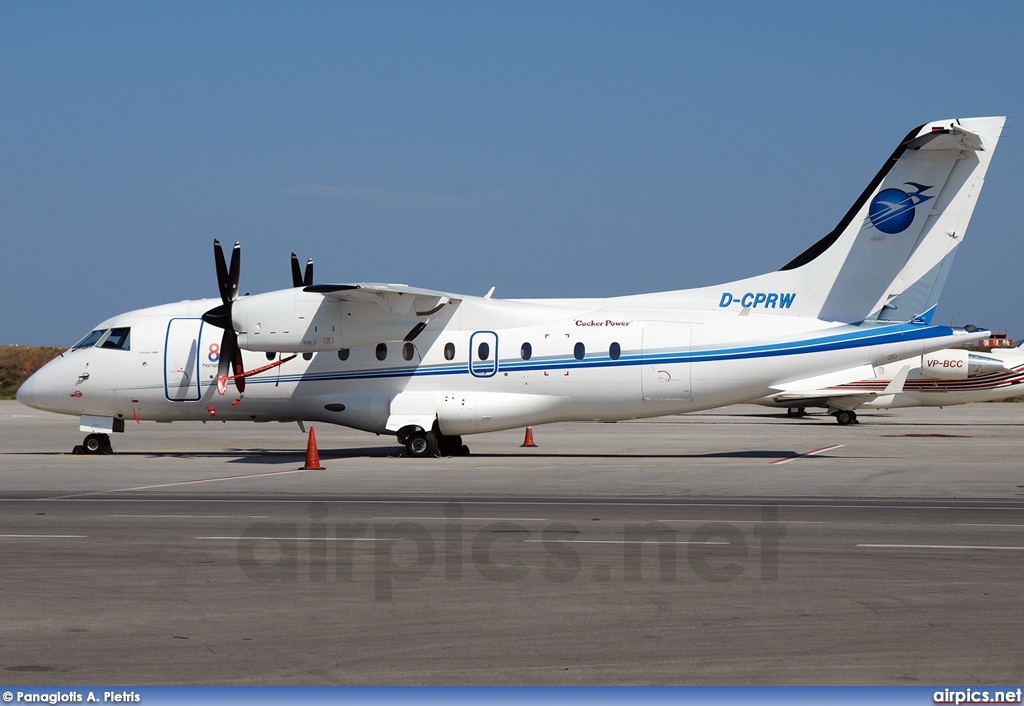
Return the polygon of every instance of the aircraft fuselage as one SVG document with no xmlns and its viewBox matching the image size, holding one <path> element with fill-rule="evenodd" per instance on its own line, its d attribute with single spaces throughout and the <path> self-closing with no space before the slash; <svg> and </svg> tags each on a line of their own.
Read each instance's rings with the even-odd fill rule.
<svg viewBox="0 0 1024 706">
<path fill-rule="evenodd" d="M 62 413 L 119 420 L 309 421 L 326 422 L 384 434 L 435 416 L 441 434 L 468 434 L 564 420 L 621 420 L 692 411 L 745 401 L 768 393 L 773 382 L 842 366 L 878 364 L 964 340 L 964 333 L 925 324 L 858 326 L 839 324 L 829 330 L 801 330 L 800 319 L 703 311 L 699 319 L 665 308 L 638 309 L 601 306 L 614 300 L 580 300 L 578 305 L 465 298 L 460 305 L 437 315 L 413 341 L 383 341 L 351 348 L 300 354 L 278 366 L 249 378 L 243 395 L 230 383 L 222 396 L 215 387 L 222 330 L 205 323 L 200 316 L 217 302 L 210 300 L 187 301 L 124 313 L 98 325 L 95 331 L 131 330 L 128 346 L 90 345 L 70 350 L 41 369 L 19 392 L 19 399 L 36 407 Z M 290 352 L 245 352 L 248 369 L 285 359 Z M 514 325 L 498 328 L 486 323 L 499 319 Z"/>
</svg>

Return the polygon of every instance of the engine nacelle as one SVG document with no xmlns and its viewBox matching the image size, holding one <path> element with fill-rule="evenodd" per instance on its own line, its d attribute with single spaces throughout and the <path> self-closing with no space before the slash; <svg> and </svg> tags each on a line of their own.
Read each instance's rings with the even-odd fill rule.
<svg viewBox="0 0 1024 706">
<path fill-rule="evenodd" d="M 1001 360 L 960 349 L 947 349 L 927 354 L 922 356 L 920 369 L 922 377 L 940 380 L 963 380 L 996 373 L 1004 370 L 1004 364 Z"/>
<path fill-rule="evenodd" d="M 418 323 L 427 320 L 413 308 L 405 312 L 389 312 L 375 302 L 357 302 L 339 301 L 315 292 L 294 288 L 241 297 L 232 305 L 232 324 L 237 334 L 239 347 L 245 350 L 269 352 L 311 352 L 335 350 L 389 341 L 403 340 Z"/>
</svg>

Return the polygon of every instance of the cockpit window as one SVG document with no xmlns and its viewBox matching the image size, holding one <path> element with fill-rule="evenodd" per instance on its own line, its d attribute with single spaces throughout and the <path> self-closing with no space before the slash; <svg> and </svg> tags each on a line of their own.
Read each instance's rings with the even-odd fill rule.
<svg viewBox="0 0 1024 706">
<path fill-rule="evenodd" d="M 130 350 L 130 327 L 122 327 L 110 329 L 97 345 L 100 347 L 108 349 Z"/>
<path fill-rule="evenodd" d="M 105 330 L 95 330 L 86 335 L 86 336 L 73 346 L 73 351 L 80 348 L 91 347 L 95 345 L 103 335 L 108 332 Z"/>
<path fill-rule="evenodd" d="M 108 349 L 126 350 L 130 350 L 130 327 L 120 327 L 118 328 L 94 330 L 73 346 L 73 350 L 95 346 Z"/>
</svg>

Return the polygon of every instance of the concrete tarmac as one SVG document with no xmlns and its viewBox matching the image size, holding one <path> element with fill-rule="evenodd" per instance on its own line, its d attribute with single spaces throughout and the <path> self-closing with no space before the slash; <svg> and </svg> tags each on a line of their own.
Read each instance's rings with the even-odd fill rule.
<svg viewBox="0 0 1024 706">
<path fill-rule="evenodd" d="M 643 422 L 553 425 L 533 428 L 538 448 L 521 448 L 523 430 L 469 437 L 470 457 L 416 460 L 398 457 L 394 440 L 327 426 L 315 428 L 324 471 L 300 471 L 307 437 L 294 425 L 195 424 L 133 425 L 113 438 L 114 456 L 72 456 L 67 452 L 82 440 L 75 420 L 0 401 L 0 676 L 11 684 L 969 684 L 1020 685 L 1024 680 L 1024 642 L 1019 608 L 1024 594 L 1024 472 L 1016 453 L 1024 434 L 1024 405 L 1004 404 L 865 412 L 858 426 L 842 427 L 824 415 L 792 420 L 773 410 L 748 405 Z"/>
</svg>

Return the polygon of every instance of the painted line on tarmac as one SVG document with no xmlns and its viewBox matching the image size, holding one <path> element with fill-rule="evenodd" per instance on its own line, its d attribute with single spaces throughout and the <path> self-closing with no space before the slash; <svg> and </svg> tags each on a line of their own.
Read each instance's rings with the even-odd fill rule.
<svg viewBox="0 0 1024 706">
<path fill-rule="evenodd" d="M 44 535 L 22 534 L 5 534 L 0 535 L 0 539 L 61 539 L 84 538 L 88 538 L 88 535 Z"/>
<path fill-rule="evenodd" d="M 939 504 L 941 500 L 934 498 L 922 498 L 927 504 L 911 504 L 900 502 L 891 504 L 844 502 L 819 503 L 812 500 L 806 503 L 793 501 L 779 502 L 771 497 L 750 502 L 727 502 L 657 501 L 643 502 L 631 500 L 619 501 L 581 499 L 577 496 L 556 496 L 545 499 L 513 500 L 453 499 L 447 495 L 442 499 L 422 499 L 289 498 L 165 498 L 116 498 L 90 497 L 122 491 L 101 491 L 63 496 L 52 496 L 21 498 L 0 498 L 0 502 L 7 504 L 28 504 L 67 500 L 79 502 L 112 503 L 212 504 L 305 505 L 316 502 L 332 505 L 385 505 L 390 504 L 419 506 L 438 505 L 454 502 L 463 505 L 485 507 L 511 506 L 592 508 L 649 507 L 685 508 L 689 509 L 716 508 L 755 509 L 765 507 L 785 509 L 916 510 L 933 510 L 995 512 L 1024 512 L 1024 506 L 1019 499 L 999 500 L 1008 504 L 991 506 L 947 504 Z M 967 501 L 981 500 L 969 497 Z"/>
<path fill-rule="evenodd" d="M 623 545 L 643 545 L 649 541 L 659 545 L 730 545 L 732 542 L 724 541 L 666 541 L 652 538 L 649 540 L 584 540 L 562 539 L 527 539 L 521 540 L 525 543 L 546 543 L 551 542 L 581 544 L 600 544 Z"/>
<path fill-rule="evenodd" d="M 121 493 L 165 488 L 189 485 L 234 480 L 307 472 L 315 469 L 295 469 L 291 470 L 268 471 L 266 472 L 200 479 L 193 479 L 171 483 L 106 490 L 48 498 L 52 500 L 63 500 L 81 498 L 85 498 L 92 495 L 100 495 L 108 493 Z"/>
<path fill-rule="evenodd" d="M 272 536 L 198 536 L 193 539 L 200 540 L 227 541 L 256 540 L 257 541 L 276 541 L 283 542 L 287 541 L 300 542 L 345 542 L 349 541 L 370 542 L 393 542 L 399 540 L 396 538 L 385 538 L 349 537 L 298 537 L 294 536 L 288 537 L 282 536 L 278 537 Z"/>
<path fill-rule="evenodd" d="M 837 444 L 805 452 L 797 455 L 776 460 L 769 462 L 769 465 L 777 465 L 789 462 L 794 460 L 819 454 L 845 446 L 845 444 Z"/>
<path fill-rule="evenodd" d="M 914 544 L 856 544 L 856 548 L 885 548 L 908 549 L 960 550 L 1003 550 L 1024 551 L 1024 546 L 982 546 L 960 545 L 936 545 Z"/>
<path fill-rule="evenodd" d="M 213 515 L 191 514 L 109 514 L 105 517 L 114 518 L 153 519 L 258 519 L 268 519 L 271 515 Z"/>
<path fill-rule="evenodd" d="M 550 521 L 546 518 L 513 518 L 491 517 L 471 517 L 449 518 L 434 516 L 374 516 L 370 519 L 379 520 L 383 519 L 390 520 L 400 520 L 462 522 L 468 521 L 509 522 L 545 522 Z"/>
<path fill-rule="evenodd" d="M 348 541 L 369 542 L 394 542 L 401 538 L 387 537 L 341 537 L 249 536 L 196 536 L 195 540 L 228 541 L 253 540 L 258 541 L 323 542 L 344 542 Z M 648 541 L 655 542 L 660 545 L 710 545 L 719 546 L 732 544 L 727 541 L 673 541 L 649 540 L 582 540 L 560 539 L 522 539 L 522 543 L 547 543 L 551 542 L 581 544 L 643 545 Z"/>
<path fill-rule="evenodd" d="M 669 523 L 675 522 L 682 523 L 711 523 L 720 522 L 732 524 L 763 524 L 767 520 L 738 520 L 722 518 L 698 518 L 696 519 L 658 519 L 653 521 Z M 785 524 L 791 524 L 795 525 L 802 524 L 832 524 L 832 521 L 812 521 L 784 520 Z"/>
</svg>

